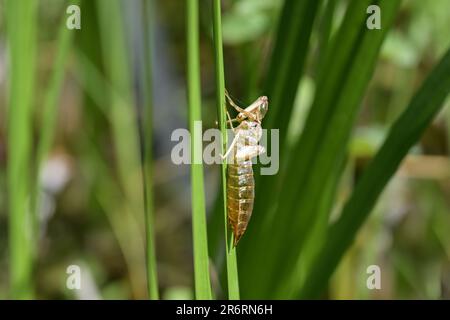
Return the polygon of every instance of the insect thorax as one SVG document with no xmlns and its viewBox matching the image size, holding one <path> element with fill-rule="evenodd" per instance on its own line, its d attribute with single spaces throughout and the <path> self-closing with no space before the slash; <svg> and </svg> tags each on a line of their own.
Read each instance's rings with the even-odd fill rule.
<svg viewBox="0 0 450 320">
<path fill-rule="evenodd" d="M 254 121 L 250 121 L 246 120 L 241 123 L 237 128 L 237 130 L 236 135 L 239 131 L 239 139 L 237 143 L 238 144 L 242 146 L 255 146 L 259 144 L 259 140 L 261 139 L 262 135 L 262 128 L 260 123 Z"/>
</svg>

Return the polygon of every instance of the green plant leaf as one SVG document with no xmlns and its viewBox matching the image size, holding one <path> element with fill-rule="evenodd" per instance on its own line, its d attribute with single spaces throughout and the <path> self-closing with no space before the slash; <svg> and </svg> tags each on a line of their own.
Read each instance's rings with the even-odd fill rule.
<svg viewBox="0 0 450 320">
<path fill-rule="evenodd" d="M 8 119 L 8 165 L 7 169 L 9 214 L 10 282 L 10 294 L 12 299 L 30 299 L 33 295 L 33 285 L 32 272 L 34 255 L 33 250 L 34 236 L 32 229 L 34 219 L 30 205 L 30 173 L 32 142 L 31 122 L 33 107 L 33 95 L 35 90 L 37 10 L 37 2 L 33 0 L 16 1 L 8 0 L 6 6 L 7 32 L 10 62 L 10 75 Z"/>
<path fill-rule="evenodd" d="M 128 228 L 130 238 L 128 242 L 133 244 L 131 252 L 127 252 L 127 256 L 131 258 L 128 263 L 132 289 L 135 297 L 147 297 L 142 285 L 146 278 L 145 223 L 144 193 L 142 181 L 142 170 L 140 140 L 137 115 L 132 88 L 131 60 L 127 48 L 127 31 L 120 0 L 97 0 L 96 2 L 100 34 L 103 64 L 105 76 L 99 84 L 94 86 L 91 90 L 96 91 L 98 87 L 108 89 L 101 95 L 108 95 L 109 103 L 105 109 L 107 117 L 111 124 L 111 131 L 114 145 L 115 167 L 124 197 L 124 210 L 129 211 L 130 215 L 123 223 L 123 228 Z"/>
<path fill-rule="evenodd" d="M 292 289 L 293 279 L 297 273 L 296 269 L 303 245 L 308 238 L 315 221 L 319 203 L 323 202 L 323 189 L 327 182 L 333 171 L 339 169 L 346 150 L 349 137 L 366 87 L 372 74 L 381 44 L 395 16 L 400 1 L 386 1 L 382 0 L 377 3 L 383 12 L 381 30 L 368 30 L 366 26 L 366 9 L 372 1 L 357 1 L 349 5 L 343 21 L 326 55 L 324 68 L 319 77 L 314 101 L 301 136 L 290 150 L 275 185 L 269 183 L 268 187 L 273 188 L 278 205 L 269 209 L 259 232 L 263 236 L 254 238 L 260 246 L 263 241 L 263 250 L 246 251 L 250 265 L 242 264 L 241 275 L 251 277 L 259 284 L 265 279 L 269 279 L 278 274 L 276 281 L 268 281 L 259 289 L 258 294 L 267 297 L 281 296 L 285 298 L 294 293 L 296 289 Z M 269 200 L 263 207 L 271 206 Z M 256 269 L 256 265 L 263 266 Z"/>
<path fill-rule="evenodd" d="M 225 82 L 223 56 L 222 34 L 221 17 L 221 0 L 214 0 L 213 5 L 213 29 L 215 53 L 216 92 L 217 108 L 218 116 L 222 135 L 221 154 L 225 154 L 227 146 L 227 119 L 225 111 L 226 106 L 225 97 Z M 226 162 L 223 160 L 221 167 L 221 177 L 222 199 L 221 203 L 223 216 L 224 233 L 226 253 L 227 282 L 228 290 L 228 298 L 232 300 L 239 299 L 239 284 L 236 257 L 236 249 L 232 244 L 232 237 L 229 231 L 228 226 L 226 198 Z"/>
<path fill-rule="evenodd" d="M 60 96 L 65 74 L 67 59 L 70 52 L 73 37 L 76 31 L 70 30 L 66 27 L 66 17 L 63 15 L 59 29 L 57 44 L 57 49 L 50 81 L 46 90 L 42 112 L 43 116 L 40 122 L 40 137 L 37 149 L 37 153 L 35 162 L 36 174 L 34 177 L 32 195 L 32 208 L 35 220 L 34 229 L 38 230 L 37 222 L 38 210 L 40 207 L 41 196 L 39 180 L 40 172 L 50 149 L 54 138 L 56 123 L 58 112 L 58 99 Z M 74 5 L 79 5 L 79 0 L 71 2 Z"/>
<path fill-rule="evenodd" d="M 279 129 L 280 135 L 280 158 L 283 159 L 285 140 L 288 131 L 290 115 L 292 114 L 294 102 L 303 70 L 307 54 L 308 46 L 313 24 L 320 2 L 316 0 L 285 0 L 280 17 L 274 47 L 270 61 L 268 73 L 266 77 L 266 91 L 263 93 L 269 97 L 269 110 L 263 122 L 263 126 L 268 129 L 275 128 Z M 264 255 L 259 256 L 260 260 L 253 260 L 256 254 L 261 254 L 264 249 L 264 243 L 268 240 L 267 231 L 262 225 L 267 225 L 268 217 L 268 209 L 271 203 L 271 197 L 261 197 L 259 195 L 273 194 L 274 186 L 279 180 L 279 176 L 256 176 L 256 192 L 254 213 L 251 222 L 244 238 L 240 241 L 239 250 L 244 260 L 239 262 L 240 270 L 244 270 L 244 278 L 250 279 L 255 278 L 260 280 L 254 281 L 247 281 L 241 284 L 241 291 L 254 292 L 260 292 L 259 287 L 266 285 L 261 279 L 265 277 L 261 274 L 264 268 Z M 255 242 L 262 249 L 254 251 Z M 242 288 L 244 284 L 248 284 L 248 288 Z M 255 172 L 260 171 L 256 168 Z"/>
<path fill-rule="evenodd" d="M 407 108 L 393 125 L 384 143 L 359 180 L 351 197 L 346 204 L 339 220 L 330 227 L 326 243 L 314 263 L 315 267 L 308 276 L 308 280 L 300 291 L 300 297 L 315 297 L 322 292 L 329 278 L 345 251 L 352 243 L 357 232 L 373 208 L 379 196 L 409 150 L 420 138 L 422 134 L 442 106 L 445 99 L 450 91 L 450 49 L 430 74 L 412 100 Z"/>
<path fill-rule="evenodd" d="M 144 51 L 145 61 L 144 75 L 143 79 L 145 84 L 146 90 L 144 90 L 144 103 L 143 138 L 143 167 L 146 227 L 146 250 L 148 293 L 150 299 L 159 299 L 156 251 L 155 241 L 154 218 L 153 178 L 153 163 L 152 159 L 153 155 L 152 148 L 152 123 L 153 119 L 152 110 L 153 105 L 152 96 L 152 72 L 151 67 L 152 63 L 151 50 L 153 35 L 153 26 L 152 22 L 154 6 L 153 0 L 143 2 Z"/>
<path fill-rule="evenodd" d="M 199 12 L 198 0 L 188 0 L 187 3 L 187 62 L 188 86 L 189 129 L 191 133 L 191 176 L 192 208 L 192 224 L 194 256 L 195 295 L 196 299 L 212 299 L 210 278 L 209 271 L 209 266 L 205 201 L 203 175 L 203 166 L 200 159 L 196 159 L 197 155 L 201 157 L 201 149 L 202 133 L 197 131 L 195 127 L 196 122 L 201 121 L 201 95 L 200 82 L 199 29 Z"/>
</svg>

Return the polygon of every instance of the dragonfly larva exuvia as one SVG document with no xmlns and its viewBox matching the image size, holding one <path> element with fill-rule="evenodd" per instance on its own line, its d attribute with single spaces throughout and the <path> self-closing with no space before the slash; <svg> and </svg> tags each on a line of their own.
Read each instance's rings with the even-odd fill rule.
<svg viewBox="0 0 450 320">
<path fill-rule="evenodd" d="M 252 165 L 252 159 L 265 152 L 265 149 L 259 145 L 259 141 L 262 135 L 262 128 L 261 123 L 268 109 L 268 97 L 262 96 L 245 109 L 238 106 L 230 97 L 226 91 L 226 96 L 230 104 L 239 112 L 236 118 L 232 120 L 227 111 L 228 121 L 234 133 L 233 141 L 223 157 L 223 160 L 229 156 L 227 168 L 227 211 L 228 221 L 234 233 L 234 245 L 235 247 L 246 230 L 249 221 L 253 210 L 255 191 L 255 186 Z M 238 122 L 237 127 L 233 127 L 233 122 Z"/>
</svg>

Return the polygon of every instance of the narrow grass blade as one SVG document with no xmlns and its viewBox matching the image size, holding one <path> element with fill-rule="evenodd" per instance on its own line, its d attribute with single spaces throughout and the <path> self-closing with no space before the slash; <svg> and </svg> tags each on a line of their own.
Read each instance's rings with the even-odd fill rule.
<svg viewBox="0 0 450 320">
<path fill-rule="evenodd" d="M 31 118 L 32 114 L 35 79 L 36 51 L 37 9 L 38 2 L 31 0 L 25 0 L 21 1 L 9 0 L 6 4 L 7 33 L 10 59 L 8 125 L 8 164 L 7 171 L 9 211 L 10 285 L 12 299 L 28 299 L 33 297 L 32 265 L 33 259 L 33 236 L 32 229 L 33 217 L 29 206 L 30 198 L 30 167 L 32 128 Z"/>
<path fill-rule="evenodd" d="M 82 0 L 83 14 L 83 28 L 90 32 L 81 32 L 77 42 L 78 50 L 75 55 L 77 59 L 77 67 L 73 70 L 75 78 L 83 92 L 83 120 L 84 134 L 80 137 L 79 152 L 81 156 L 80 163 L 86 179 L 92 181 L 92 194 L 102 208 L 114 234 L 125 261 L 130 281 L 130 289 L 135 297 L 145 297 L 146 293 L 141 293 L 141 288 L 145 290 L 145 275 L 144 262 L 145 251 L 140 249 L 143 245 L 139 232 L 141 226 L 136 226 L 133 213 L 130 208 L 125 206 L 126 200 L 120 184 L 116 179 L 117 175 L 110 163 L 110 158 L 104 154 L 105 136 L 110 137 L 109 131 L 112 126 L 113 118 L 111 114 L 111 96 L 120 101 L 121 97 L 113 88 L 102 72 L 102 53 L 103 49 L 98 22 L 98 12 L 97 3 L 91 0 Z"/>
<path fill-rule="evenodd" d="M 36 171 L 36 176 L 34 177 L 33 198 L 32 204 L 34 214 L 36 220 L 40 206 L 40 194 L 39 177 L 41 168 L 47 157 L 51 147 L 54 138 L 56 122 L 58 113 L 58 100 L 60 96 L 61 90 L 64 80 L 67 58 L 69 54 L 73 38 L 76 30 L 69 30 L 66 26 L 66 18 L 64 15 L 60 25 L 57 43 L 57 49 L 52 70 L 53 70 L 45 95 L 41 121 L 40 122 L 40 137 L 37 149 L 36 161 L 35 165 Z M 79 5 L 79 1 L 74 1 L 70 4 Z"/>
<path fill-rule="evenodd" d="M 306 139 L 300 139 L 288 168 L 288 172 L 294 170 L 299 164 L 296 158 L 301 156 L 306 151 L 308 155 L 313 157 L 308 164 L 300 162 L 301 168 L 305 169 L 302 184 L 295 187 L 293 192 L 286 200 L 287 206 L 282 211 L 297 213 L 295 221 L 289 225 L 288 237 L 287 241 L 294 243 L 297 253 L 289 255 L 283 265 L 278 264 L 277 268 L 281 268 L 285 274 L 289 274 L 295 260 L 299 257 L 304 241 L 308 236 L 317 211 L 317 203 L 321 202 L 323 183 L 339 166 L 339 161 L 343 158 L 351 131 L 359 109 L 360 103 L 373 71 L 379 50 L 386 34 L 392 23 L 399 5 L 399 1 L 382 0 L 378 2 L 383 14 L 382 21 L 383 29 L 374 31 L 367 29 L 365 21 L 365 10 L 367 6 L 363 7 L 364 11 L 355 13 L 359 24 L 355 31 L 355 41 L 347 50 L 342 57 L 344 61 L 337 73 L 334 79 L 332 74 L 328 75 L 324 71 L 325 87 L 328 79 L 334 80 L 328 88 L 332 90 L 328 96 L 319 95 L 316 100 L 319 104 L 313 105 L 311 113 L 304 131 Z M 327 59 L 328 66 L 332 66 L 334 58 L 332 52 L 338 51 L 335 47 L 330 53 Z M 342 36 L 353 30 L 341 29 L 345 32 L 338 35 Z M 339 45 L 341 39 L 337 38 L 334 46 Z M 287 285 L 291 280 L 287 278 L 284 284 Z M 283 286 L 284 281 L 280 281 L 279 286 Z M 316 116 L 320 115 L 321 120 Z"/>
<path fill-rule="evenodd" d="M 337 168 L 327 180 L 323 187 L 321 199 L 316 210 L 315 218 L 310 227 L 309 236 L 305 239 L 294 273 L 289 282 L 285 284 L 285 289 L 276 292 L 276 297 L 281 299 L 287 296 L 292 297 L 295 295 L 299 288 L 307 279 L 309 273 L 314 267 L 314 258 L 318 255 L 326 239 L 326 234 L 329 224 L 329 220 L 330 212 L 336 199 L 336 190 L 338 190 L 339 178 L 343 170 Z M 345 164 L 345 160 L 341 160 L 341 167 Z"/>
<path fill-rule="evenodd" d="M 270 110 L 265 117 L 263 124 L 266 129 L 279 129 L 279 141 L 280 159 L 284 158 L 286 142 L 286 137 L 300 80 L 303 73 L 313 26 L 321 0 L 287 0 L 284 5 L 279 21 L 276 39 L 269 67 L 264 94 L 269 97 Z M 279 177 L 277 176 L 266 176 L 257 178 L 257 184 L 259 187 L 261 194 L 267 194 L 273 187 Z M 270 200 L 267 196 L 266 198 L 257 198 L 255 206 L 255 212 L 267 207 Z"/>
<path fill-rule="evenodd" d="M 80 154 L 86 154 L 80 162 L 92 170 L 88 178 L 96 180 L 94 195 L 98 200 L 108 219 L 125 259 L 129 275 L 133 297 L 140 298 L 146 295 L 141 290 L 145 273 L 143 269 L 145 252 L 140 233 L 142 226 L 137 223 L 134 210 L 130 206 L 129 201 L 124 194 L 121 184 L 114 179 L 115 174 L 110 166 L 106 165 L 109 159 L 101 153 L 101 148 L 96 140 L 100 134 L 99 123 L 94 111 L 96 107 L 101 109 L 101 114 L 107 116 L 109 121 L 113 121 L 107 108 L 108 104 L 104 92 L 109 92 L 120 100 L 120 95 L 114 91 L 110 84 L 91 61 L 81 51 L 76 53 L 81 67 L 75 74 L 80 85 L 87 94 L 90 108 L 87 108 L 87 114 L 85 118 L 86 138 L 82 139 Z M 89 75 L 90 80 L 85 82 L 85 75 Z"/>
<path fill-rule="evenodd" d="M 372 210 L 379 196 L 409 150 L 419 139 L 422 134 L 442 106 L 445 99 L 450 91 L 450 49 L 430 74 L 420 89 L 412 99 L 408 107 L 393 125 L 383 145 L 363 174 L 356 187 L 353 194 L 346 204 L 342 212 L 341 218 L 329 228 L 329 235 L 325 245 L 319 256 L 314 263 L 315 267 L 308 276 L 308 280 L 300 291 L 300 297 L 315 297 L 322 292 L 330 276 L 347 248 L 351 245 L 358 230 Z"/>
<path fill-rule="evenodd" d="M 187 0 L 187 65 L 188 87 L 189 128 L 191 135 L 191 175 L 192 209 L 192 220 L 195 280 L 195 295 L 196 299 L 212 299 L 209 269 L 206 216 L 203 173 L 203 166 L 201 162 L 202 152 L 202 132 L 196 128 L 201 122 L 201 95 L 200 82 L 199 29 L 199 11 L 198 0 Z"/>
<path fill-rule="evenodd" d="M 143 222 L 144 216 L 142 213 L 143 194 L 136 191 L 137 181 L 140 180 L 140 157 L 139 134 L 136 109 L 134 105 L 133 95 L 131 90 L 132 86 L 132 78 L 130 68 L 130 60 L 127 43 L 126 32 L 122 8 L 122 2 L 118 0 L 97 0 L 99 17 L 101 40 L 102 40 L 103 56 L 106 77 L 110 82 L 111 86 L 114 91 L 111 100 L 110 113 L 119 175 L 128 198 L 135 203 L 137 219 Z"/>
<path fill-rule="evenodd" d="M 263 122 L 264 127 L 270 129 L 275 128 L 279 129 L 280 135 L 279 141 L 280 145 L 280 159 L 284 159 L 284 153 L 285 139 L 296 94 L 306 58 L 313 24 L 317 13 L 320 1 L 314 0 L 286 0 L 279 18 L 279 24 L 277 28 L 276 39 L 270 62 L 266 83 L 266 94 L 269 98 L 269 110 Z M 259 287 L 265 285 L 263 278 L 265 256 L 262 252 L 266 241 L 273 241 L 267 237 L 271 231 L 264 228 L 263 225 L 267 225 L 268 217 L 271 213 L 268 209 L 273 202 L 271 197 L 263 197 L 258 195 L 273 194 L 275 188 L 279 183 L 280 179 L 279 174 L 275 176 L 256 176 L 256 192 L 254 213 L 245 237 L 241 240 L 239 249 L 241 257 L 245 257 L 243 261 L 238 261 L 240 270 L 244 270 L 242 278 L 259 280 L 241 283 L 241 292 L 262 292 Z M 256 243 L 261 250 L 254 251 Z M 248 283 L 249 287 L 244 289 L 242 286 Z"/>
<path fill-rule="evenodd" d="M 151 68 L 152 64 L 151 54 L 152 36 L 153 0 L 144 1 L 144 41 L 145 65 L 146 67 L 144 71 L 145 75 L 144 106 L 143 135 L 143 169 L 144 181 L 145 203 L 146 229 L 146 246 L 147 268 L 147 278 L 149 294 L 149 299 L 159 299 L 155 243 L 154 220 L 153 178 L 152 151 L 152 134 L 153 122 L 152 109 L 153 105 L 152 100 L 152 72 Z"/>
<path fill-rule="evenodd" d="M 111 125 L 117 172 L 126 203 L 124 207 L 129 208 L 134 220 L 124 221 L 129 229 L 135 231 L 129 233 L 130 241 L 140 244 L 132 249 L 135 263 L 131 277 L 135 280 L 132 284 L 135 297 L 140 298 L 147 296 L 145 288 L 146 280 L 145 224 L 144 193 L 142 182 L 142 173 L 140 141 L 136 104 L 132 89 L 132 73 L 130 65 L 132 60 L 130 56 L 128 30 L 124 15 L 124 2 L 117 0 L 99 0 L 95 3 L 98 7 L 98 20 L 100 28 L 102 55 L 104 65 L 105 77 L 109 85 L 107 93 L 110 99 L 110 103 L 107 110 L 107 115 Z"/>
<path fill-rule="evenodd" d="M 317 11 L 321 0 L 287 0 L 285 4 L 281 15 L 275 44 L 266 81 L 266 94 L 269 95 L 271 108 L 264 121 L 267 128 L 280 128 L 280 142 L 284 142 L 284 135 L 286 134 L 293 105 L 298 86 L 303 70 L 309 46 L 309 40 Z"/>
<path fill-rule="evenodd" d="M 288 162 L 281 174 L 281 182 L 276 187 L 275 193 L 279 195 L 278 207 L 274 209 L 263 225 L 261 233 L 270 234 L 270 240 L 266 239 L 263 251 L 253 251 L 246 264 L 244 276 L 255 277 L 262 279 L 270 278 L 274 274 L 280 274 L 276 281 L 268 283 L 266 289 L 260 288 L 259 293 L 272 296 L 285 291 L 290 286 L 304 242 L 308 237 L 316 218 L 317 204 L 322 202 L 324 184 L 333 170 L 337 169 L 345 151 L 348 139 L 364 92 L 373 70 L 380 46 L 397 10 L 399 1 L 378 1 L 383 12 L 382 19 L 383 28 L 374 32 L 366 27 L 366 8 L 372 1 L 365 0 L 354 2 L 348 8 L 342 24 L 331 45 L 325 60 L 324 71 L 318 81 L 316 96 L 302 134 L 289 154 Z M 255 273 L 256 265 L 264 265 Z"/>
<path fill-rule="evenodd" d="M 217 109 L 219 120 L 219 126 L 222 133 L 222 137 L 221 154 L 224 154 L 227 147 L 227 119 L 225 110 L 226 106 L 225 97 L 225 83 L 224 72 L 223 53 L 221 19 L 221 0 L 213 0 L 213 29 L 215 53 L 216 94 L 217 105 Z M 222 188 L 223 199 L 222 203 L 224 219 L 224 229 L 226 252 L 227 278 L 228 290 L 228 298 L 234 300 L 239 299 L 239 286 L 237 265 L 236 258 L 236 249 L 232 244 L 232 237 L 228 228 L 226 198 L 226 162 L 224 161 L 221 166 Z"/>
<path fill-rule="evenodd" d="M 319 32 L 318 41 L 317 56 L 315 59 L 315 69 L 314 71 L 316 76 L 320 74 L 323 70 L 325 63 L 326 54 L 329 49 L 330 40 L 332 28 L 336 6 L 339 2 L 335 0 L 327 0 L 327 2 L 323 4 L 323 14 L 321 17 L 318 28 L 318 34 Z"/>
</svg>

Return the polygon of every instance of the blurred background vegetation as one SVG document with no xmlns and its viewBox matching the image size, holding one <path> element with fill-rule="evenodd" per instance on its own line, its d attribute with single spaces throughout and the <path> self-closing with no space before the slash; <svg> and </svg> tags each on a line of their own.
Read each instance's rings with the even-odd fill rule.
<svg viewBox="0 0 450 320">
<path fill-rule="evenodd" d="M 130 299 L 147 297 L 145 222 L 152 222 L 160 293 L 162 299 L 194 298 L 189 166 L 175 166 L 169 158 L 174 143 L 169 137 L 174 129 L 187 127 L 186 72 L 186 3 L 178 0 L 80 1 L 82 29 L 69 31 L 65 27 L 66 7 L 74 1 L 52 0 L 0 1 L 0 298 L 23 297 L 68 299 L 79 298 Z M 321 297 L 333 299 L 450 299 L 450 109 L 449 99 L 404 160 L 336 269 Z M 345 163 L 336 175 L 336 194 L 329 209 L 331 220 L 335 220 L 358 180 L 388 134 L 389 129 L 449 46 L 450 2 L 446 0 L 404 0 L 396 12 L 374 64 L 374 70 L 363 96 L 345 153 Z M 243 106 L 261 95 L 266 94 L 272 99 L 270 71 L 283 63 L 271 57 L 285 2 L 281 0 L 222 0 L 222 25 L 226 87 Z M 331 40 L 338 32 L 348 10 L 357 0 L 320 1 L 312 14 L 310 38 L 286 38 L 304 45 L 296 48 L 305 53 L 300 80 L 291 79 L 283 86 L 292 88 L 292 112 L 286 122 L 282 115 L 269 121 L 272 128 L 278 128 L 278 120 L 287 123 L 285 134 L 287 145 L 296 143 L 301 135 L 310 106 L 323 93 L 319 75 L 325 75 Z M 264 203 L 257 204 L 248 230 L 237 250 L 242 297 L 302 297 L 301 293 L 286 294 L 266 293 L 278 287 L 281 272 L 259 271 L 251 263 L 253 254 L 266 251 L 265 246 L 274 243 L 271 250 L 280 252 L 278 256 L 269 256 L 277 269 L 293 244 L 288 236 L 272 238 L 282 233 L 284 220 L 273 230 L 264 226 Z M 216 297 L 227 296 L 223 276 L 224 257 L 220 224 L 220 167 L 204 165 L 204 177 L 212 289 Z M 200 52 L 203 128 L 216 127 L 215 68 L 210 1 L 200 1 Z M 256 197 L 272 207 L 282 201 L 272 189 L 274 181 L 257 178 Z M 82 290 L 66 289 L 66 268 L 72 264 L 81 265 L 83 272 Z M 382 290 L 366 289 L 366 268 L 374 263 L 382 269 Z M 11 237 L 11 228 L 22 224 L 34 241 Z M 27 207 L 25 216 L 11 225 L 11 213 L 21 205 Z M 152 161 L 149 179 L 144 179 L 146 161 Z M 278 96 L 276 108 L 283 108 L 284 90 Z M 13 101 L 24 108 L 12 112 Z M 14 281 L 14 267 L 23 268 Z M 15 281 L 18 285 L 20 293 L 10 291 Z M 278 188 L 284 189 L 284 181 L 277 178 Z M 19 43 L 29 43 L 36 46 L 22 47 Z M 258 285 L 266 277 L 268 285 Z M 312 251 L 321 247 L 308 244 Z M 297 26 L 302 33 L 306 25 Z M 306 282 L 302 273 L 299 282 Z"/>
</svg>

